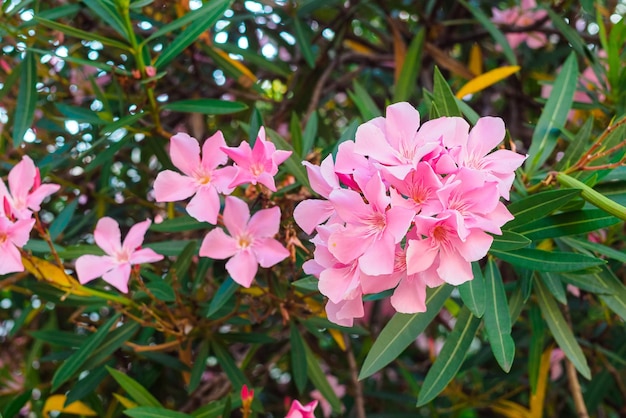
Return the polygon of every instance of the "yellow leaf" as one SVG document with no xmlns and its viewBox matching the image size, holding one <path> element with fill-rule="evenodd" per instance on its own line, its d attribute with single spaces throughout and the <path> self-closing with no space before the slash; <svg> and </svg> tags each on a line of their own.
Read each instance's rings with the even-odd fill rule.
<svg viewBox="0 0 626 418">
<path fill-rule="evenodd" d="M 533 418 L 542 418 L 543 414 L 546 393 L 551 363 L 551 355 L 553 347 L 548 347 L 541 356 L 538 379 L 536 389 L 534 394 L 531 394 L 530 403 L 530 416 Z"/>
<path fill-rule="evenodd" d="M 344 338 L 342 332 L 336 329 L 330 328 L 328 328 L 329 333 L 340 348 L 341 350 L 345 352 L 346 351 L 346 347 Z"/>
<path fill-rule="evenodd" d="M 259 286 L 253 285 L 251 287 L 247 288 L 242 287 L 238 290 L 242 293 L 247 294 L 254 296 L 262 296 L 265 292 Z"/>
<path fill-rule="evenodd" d="M 479 92 L 519 71 L 521 67 L 519 66 L 505 66 L 487 72 L 476 77 L 467 83 L 457 92 L 456 97 L 458 98 L 462 98 L 469 94 L 473 94 Z"/>
<path fill-rule="evenodd" d="M 84 291 L 80 290 L 81 285 L 71 276 L 66 273 L 63 269 L 45 260 L 33 256 L 31 257 L 22 257 L 24 268 L 39 280 L 47 282 L 60 289 L 75 295 L 84 296 L 89 296 L 90 294 Z"/>
<path fill-rule="evenodd" d="M 113 393 L 113 396 L 119 401 L 121 405 L 128 409 L 134 408 L 138 406 L 138 404 L 116 393 Z"/>
<path fill-rule="evenodd" d="M 229 54 L 222 50 L 215 47 L 213 47 L 213 50 L 231 65 L 237 69 L 241 74 L 237 81 L 245 87 L 249 87 L 256 83 L 257 78 L 251 70 L 247 67 L 240 61 L 233 59 Z"/>
<path fill-rule="evenodd" d="M 483 71 L 483 67 L 482 65 L 483 61 L 481 49 L 479 45 L 475 43 L 472 46 L 469 56 L 469 61 L 468 66 L 470 71 L 476 76 L 480 75 Z"/>
<path fill-rule="evenodd" d="M 493 403 L 490 407 L 493 411 L 507 418 L 529 418 L 530 411 L 521 405 L 511 401 L 501 399 Z"/>
<path fill-rule="evenodd" d="M 50 411 L 58 411 L 62 413 L 67 414 L 87 416 L 97 416 L 96 412 L 92 410 L 89 406 L 80 401 L 76 401 L 64 407 L 66 399 L 66 395 L 53 395 L 47 399 L 44 405 L 43 410 L 43 416 L 49 416 Z"/>
<path fill-rule="evenodd" d="M 406 55 L 406 45 L 402 39 L 402 35 L 399 30 L 395 25 L 391 25 L 392 32 L 393 38 L 394 52 L 395 68 L 394 79 L 396 84 L 399 79 L 404 63 Z"/>
<path fill-rule="evenodd" d="M 375 55 L 375 51 L 363 44 L 352 40 L 347 39 L 343 41 L 343 44 L 346 48 L 363 55 L 368 55 L 370 56 Z"/>
</svg>

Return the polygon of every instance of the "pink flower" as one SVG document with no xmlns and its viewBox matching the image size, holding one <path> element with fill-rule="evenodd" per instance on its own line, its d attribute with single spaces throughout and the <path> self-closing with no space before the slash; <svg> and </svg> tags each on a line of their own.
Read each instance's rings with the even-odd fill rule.
<svg viewBox="0 0 626 418">
<path fill-rule="evenodd" d="M 280 209 L 275 207 L 258 211 L 251 218 L 248 206 L 245 202 L 237 198 L 228 196 L 226 200 L 223 216 L 224 224 L 230 235 L 226 234 L 221 228 L 212 229 L 203 240 L 199 253 L 202 256 L 218 259 L 231 258 L 226 264 L 226 268 L 233 280 L 245 287 L 249 287 L 257 272 L 259 266 L 266 268 L 271 267 L 288 257 L 290 252 L 272 237 L 278 233 L 280 222 Z"/>
<path fill-rule="evenodd" d="M 232 191 L 228 185 L 231 181 L 235 173 L 234 167 L 226 167 L 219 169 L 217 167 L 226 163 L 229 157 L 221 150 L 226 145 L 223 134 L 219 131 L 204 142 L 202 149 L 202 158 L 200 158 L 200 148 L 196 139 L 184 133 L 178 133 L 171 138 L 170 153 L 173 164 L 182 171 L 184 175 L 168 170 L 159 173 L 154 183 L 155 199 L 160 202 L 169 202 L 182 200 L 194 195 L 186 208 L 187 212 L 197 220 L 216 224 L 220 208 L 220 201 L 218 193 L 228 194 Z"/>
<path fill-rule="evenodd" d="M 543 19 L 547 16 L 546 10 L 535 10 L 537 7 L 535 0 L 521 0 L 521 4 L 512 8 L 501 11 L 495 8 L 492 8 L 493 17 L 492 22 L 518 28 L 523 27 L 530 26 Z M 531 32 L 512 32 L 505 35 L 512 49 L 516 49 L 524 41 L 529 48 L 536 49 L 540 48 L 547 44 L 547 38 L 544 33 L 535 31 Z"/>
<path fill-rule="evenodd" d="M 131 271 L 131 266 L 146 263 L 158 262 L 164 257 L 150 249 L 140 249 L 146 233 L 151 224 L 150 220 L 143 221 L 132 226 L 122 245 L 119 225 L 113 218 L 103 217 L 98 221 L 94 234 L 95 243 L 107 254 L 103 256 L 89 255 L 83 255 L 76 260 L 76 270 L 80 283 L 84 284 L 101 276 L 108 283 L 124 293 L 128 293 L 128 283 Z"/>
<path fill-rule="evenodd" d="M 60 186 L 56 184 L 41 184 L 41 179 L 39 171 L 32 160 L 29 156 L 24 156 L 21 161 L 12 168 L 8 176 L 9 190 L 0 178 L 0 200 L 6 199 L 11 209 L 11 213 L 5 213 L 9 217 L 13 216 L 19 219 L 28 219 L 32 217 L 32 213 L 40 210 L 40 205 L 45 198 L 59 190 Z"/>
<path fill-rule="evenodd" d="M 275 144 L 265 139 L 265 131 L 262 126 L 253 148 L 245 141 L 240 144 L 238 148 L 224 147 L 220 148 L 235 162 L 237 170 L 235 177 L 231 182 L 229 187 L 236 187 L 242 184 L 249 183 L 255 185 L 259 182 L 272 191 L 277 191 L 273 177 L 278 173 L 278 165 L 282 164 L 291 154 L 291 151 L 276 150 Z"/>
<path fill-rule="evenodd" d="M 23 219 L 13 222 L 4 216 L 0 216 L 0 275 L 16 272 L 24 271 L 20 253 L 18 249 L 24 246 L 29 241 L 30 233 L 34 225 L 35 219 Z"/>
<path fill-rule="evenodd" d="M 330 404 L 324 397 L 320 391 L 316 389 L 316 390 L 310 392 L 310 397 L 315 400 L 319 401 L 319 405 L 322 410 L 322 415 L 326 418 L 330 417 L 332 413 L 332 408 Z M 326 374 L 326 378 L 334 393 L 341 399 L 346 393 L 346 385 L 340 384 L 338 378 L 335 376 L 330 374 Z M 345 408 L 342 404 L 342 412 Z"/>
<path fill-rule="evenodd" d="M 298 400 L 294 400 L 292 403 L 290 408 L 285 418 L 315 418 L 314 410 L 317 406 L 318 402 L 319 401 L 315 400 L 303 406 Z"/>
</svg>

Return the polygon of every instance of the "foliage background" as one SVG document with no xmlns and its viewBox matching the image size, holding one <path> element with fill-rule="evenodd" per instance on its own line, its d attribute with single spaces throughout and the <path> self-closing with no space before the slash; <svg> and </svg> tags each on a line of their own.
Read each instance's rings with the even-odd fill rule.
<svg viewBox="0 0 626 418">
<path fill-rule="evenodd" d="M 231 1 L 99 0 L 68 1 L 4 0 L 0 17 L 0 143 L 2 168 L 7 171 L 24 155 L 30 155 L 50 181 L 63 185 L 39 214 L 50 235 L 32 238 L 26 248 L 36 259 L 52 261 L 0 280 L 0 411 L 11 417 L 24 407 L 39 417 L 53 394 L 81 401 L 99 416 L 145 416 L 137 405 L 205 417 L 238 414 L 239 390 L 244 383 L 256 388 L 255 411 L 280 417 L 286 411 L 285 398 L 308 400 L 316 387 L 331 403 L 336 415 L 367 416 L 416 416 L 415 401 L 436 355 L 435 347 L 449 337 L 455 318 L 467 313 L 457 292 L 445 302 L 445 311 L 424 325 L 421 348 L 411 340 L 391 358 L 392 363 L 374 376 L 358 381 L 359 370 L 390 316 L 384 300 L 371 300 L 371 313 L 353 329 L 343 329 L 326 321 L 314 280 L 302 277 L 301 264 L 308 256 L 304 238 L 289 216 L 295 204 L 310 194 L 301 160 L 318 162 L 344 140 L 352 139 L 359 124 L 381 114 L 386 104 L 407 100 L 418 107 L 424 119 L 444 114 L 440 105 L 475 76 L 500 67 L 519 65 L 520 71 L 456 103 L 471 122 L 479 115 L 501 115 L 511 135 L 507 146 L 527 153 L 543 128 L 549 145 L 536 148 L 517 182 L 513 202 L 555 185 L 539 183 L 550 170 L 565 170 L 618 203 L 626 203 L 626 174 L 620 165 L 623 149 L 596 161 L 612 169 L 585 171 L 573 164 L 610 124 L 625 116 L 626 94 L 624 2 L 568 1 L 541 4 L 551 15 L 528 28 L 498 27 L 490 23 L 491 7 L 507 8 L 514 2 L 400 1 Z M 564 275 L 511 259 L 514 249 L 503 249 L 483 267 L 504 285 L 504 311 L 512 321 L 515 360 L 509 373 L 502 371 L 488 346 L 485 325 L 478 330 L 462 366 L 464 355 L 445 372 L 456 377 L 440 396 L 416 410 L 422 416 L 573 416 L 582 399 L 593 416 L 626 415 L 626 355 L 623 223 L 591 210 L 578 195 L 563 193 L 551 211 L 583 211 L 589 222 L 578 229 L 563 231 L 558 219 L 550 218 L 544 232 L 527 235 L 522 222 L 514 230 L 532 240 L 531 247 L 548 252 L 558 250 L 607 259 L 603 268 Z M 165 149 L 170 135 L 181 130 L 201 139 L 220 129 L 231 146 L 255 138 L 260 125 L 267 126 L 277 147 L 295 151 L 279 174 L 279 191 L 270 196 L 249 189 L 245 197 L 259 205 L 270 199 L 284 211 L 281 239 L 294 254 L 291 260 L 257 277 L 258 286 L 245 291 L 225 278 L 223 264 L 196 258 L 198 243 L 207 230 L 174 204 L 156 204 L 150 187 L 158 171 L 172 167 Z M 84 295 L 72 288 L 57 261 L 71 274 L 74 258 L 95 251 L 91 234 L 98 218 L 108 215 L 127 226 L 149 217 L 167 220 L 152 227 L 148 245 L 169 258 L 155 269 L 143 268 L 143 283 L 128 297 Z M 585 91 L 589 102 L 573 102 L 578 117 L 567 120 L 571 99 L 554 111 L 541 96 L 542 83 L 552 83 L 562 73 L 567 81 L 551 94 Z M 553 334 L 563 350 L 591 380 L 574 378 L 572 362 L 565 363 L 570 375 L 548 380 Z M 546 32 L 551 43 L 542 49 L 510 48 L 502 34 L 521 30 Z M 601 81 L 593 86 L 574 82 L 590 66 Z M 612 144 L 624 144 L 623 125 L 605 135 Z M 117 321 L 116 312 L 125 314 L 125 325 L 110 332 L 106 324 Z M 346 389 L 343 396 L 325 375 L 333 374 Z M 582 287 L 581 295 L 566 294 L 567 283 Z M 437 82 L 436 66 L 445 77 L 445 87 Z M 598 246 L 584 246 L 591 231 Z M 580 348 L 567 350 L 558 337 Z"/>
</svg>

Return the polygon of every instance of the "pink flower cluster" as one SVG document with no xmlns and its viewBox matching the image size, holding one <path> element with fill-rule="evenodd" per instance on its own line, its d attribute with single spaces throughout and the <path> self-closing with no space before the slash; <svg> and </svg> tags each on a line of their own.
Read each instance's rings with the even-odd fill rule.
<svg viewBox="0 0 626 418">
<path fill-rule="evenodd" d="M 24 156 L 21 161 L 12 168 L 8 176 L 9 188 L 0 178 L 0 200 L 3 204 L 0 208 L 0 275 L 9 273 L 25 271 L 19 250 L 28 242 L 31 231 L 35 224 L 34 213 L 40 210 L 40 206 L 44 199 L 58 190 L 60 186 L 56 184 L 41 184 L 41 179 L 39 171 L 32 160 L 28 156 Z"/>
<path fill-rule="evenodd" d="M 494 117 L 482 117 L 472 129 L 464 119 L 457 117 L 443 117 L 420 124 L 420 114 L 409 103 L 398 103 L 387 107 L 385 118 L 379 117 L 361 125 L 357 130 L 355 140 L 341 143 L 334 161 L 330 155 L 318 166 L 305 162 L 312 189 L 323 198 L 302 201 L 294 211 L 295 220 L 306 233 L 317 233 L 311 240 L 315 245 L 314 258 L 304 264 L 304 271 L 319 278 L 318 289 L 329 299 L 325 310 L 329 319 L 340 325 L 351 326 L 354 319 L 364 316 L 362 296 L 396 288 L 390 302 L 399 313 L 425 312 L 425 287 L 436 287 L 446 283 L 459 285 L 473 278 L 471 263 L 485 257 L 493 240 L 490 234 L 501 234 L 501 226 L 513 218 L 499 198 L 508 199 L 515 171 L 525 161 L 525 156 L 503 149 L 491 152 L 505 137 L 504 121 Z"/>
<path fill-rule="evenodd" d="M 537 9 L 537 5 L 535 0 L 521 0 L 521 4 L 512 8 L 501 10 L 492 7 L 493 22 L 499 24 L 511 26 L 517 29 L 530 26 L 543 19 L 547 16 L 546 10 Z M 516 49 L 521 43 L 525 42 L 530 49 L 537 49 L 547 45 L 547 38 L 544 33 L 536 31 L 525 31 L 523 32 L 508 32 L 505 36 L 512 49 Z"/>
</svg>

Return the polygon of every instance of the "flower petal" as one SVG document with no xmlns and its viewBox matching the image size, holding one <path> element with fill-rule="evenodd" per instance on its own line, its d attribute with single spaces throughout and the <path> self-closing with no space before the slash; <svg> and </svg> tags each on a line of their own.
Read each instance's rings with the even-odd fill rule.
<svg viewBox="0 0 626 418">
<path fill-rule="evenodd" d="M 231 258 L 226 264 L 226 269 L 234 281 L 244 287 L 249 288 L 258 270 L 258 266 L 257 261 L 252 251 L 240 251 Z"/>
<path fill-rule="evenodd" d="M 246 227 L 250 218 L 250 213 L 248 205 L 246 202 L 238 198 L 229 195 L 225 200 L 225 206 L 223 216 L 224 225 L 232 236 L 234 237 L 240 234 Z"/>
<path fill-rule="evenodd" d="M 192 176 L 193 172 L 200 166 L 200 147 L 198 141 L 194 138 L 185 133 L 178 133 L 170 138 L 170 156 L 172 161 L 175 166 L 188 176 Z"/>
<path fill-rule="evenodd" d="M 83 284 L 102 276 L 109 271 L 113 269 L 117 266 L 113 259 L 109 256 L 83 255 L 76 260 L 75 267 L 79 282 Z"/>
<path fill-rule="evenodd" d="M 229 236 L 220 228 L 215 228 L 206 235 L 201 245 L 199 252 L 200 256 L 216 259 L 225 259 L 231 257 L 236 254 L 238 250 L 235 239 Z"/>
<path fill-rule="evenodd" d="M 261 267 L 268 268 L 278 263 L 287 258 L 290 254 L 288 250 L 278 241 L 272 238 L 262 238 L 254 241 L 253 251 L 259 264 Z"/>
<path fill-rule="evenodd" d="M 144 240 L 145 235 L 147 231 L 151 224 L 151 220 L 147 219 L 132 226 L 129 231 L 123 243 L 122 248 L 129 253 L 131 253 L 141 246 Z"/>
<path fill-rule="evenodd" d="M 216 225 L 221 205 L 219 197 L 216 189 L 209 184 L 198 189 L 196 193 L 187 206 L 186 209 L 189 215 L 202 222 L 207 222 L 213 225 Z"/>
<path fill-rule="evenodd" d="M 32 159 L 28 156 L 24 156 L 21 161 L 14 166 L 10 171 L 8 177 L 9 188 L 14 201 L 19 201 L 25 204 L 29 193 L 34 184 L 36 175 L 37 175 L 36 167 Z"/>
<path fill-rule="evenodd" d="M 316 199 L 308 199 L 300 202 L 295 208 L 293 214 L 294 219 L 300 228 L 309 235 L 314 231 L 316 227 L 324 222 L 335 212 L 333 204 L 329 201 Z"/>
<path fill-rule="evenodd" d="M 418 275 L 413 275 L 404 278 L 395 290 L 391 298 L 391 304 L 398 312 L 405 313 L 409 313 L 426 312 L 426 307 L 425 301 L 426 299 L 426 283 L 419 279 Z"/>
<path fill-rule="evenodd" d="M 135 265 L 147 263 L 151 263 L 156 262 L 162 260 L 164 256 L 155 252 L 154 250 L 147 248 L 143 248 L 136 251 L 131 254 L 129 261 L 131 265 Z"/>
<path fill-rule="evenodd" d="M 21 259 L 21 255 L 17 247 L 8 241 L 6 241 L 0 245 L 0 275 L 11 273 L 24 271 L 24 267 Z"/>
<path fill-rule="evenodd" d="M 156 202 L 171 202 L 183 200 L 194 194 L 198 188 L 197 182 L 192 177 L 185 176 L 170 170 L 166 170 L 158 173 L 153 185 Z"/>
<path fill-rule="evenodd" d="M 247 229 L 250 234 L 255 237 L 272 237 L 278 233 L 280 224 L 281 214 L 279 206 L 276 206 L 271 208 L 260 210 L 253 215 L 249 220 Z"/>
<path fill-rule="evenodd" d="M 43 184 L 36 189 L 29 195 L 28 195 L 26 204 L 28 208 L 34 211 L 38 211 L 41 209 L 40 206 L 43 200 L 50 195 L 54 193 L 60 189 L 60 185 L 56 184 Z"/>
<path fill-rule="evenodd" d="M 228 160 L 228 156 L 221 150 L 222 147 L 226 147 L 224 137 L 221 131 L 217 131 L 214 135 L 206 139 L 202 147 L 202 158 L 201 165 L 207 171 L 215 169 L 217 166 L 226 164 Z"/>
<path fill-rule="evenodd" d="M 119 290 L 123 293 L 128 293 L 128 283 L 130 278 L 131 268 L 130 263 L 125 263 L 116 266 L 116 267 L 103 275 L 102 277 L 105 281 Z"/>
<path fill-rule="evenodd" d="M 109 217 L 103 217 L 98 222 L 94 234 L 95 243 L 108 254 L 112 256 L 121 249 L 121 234 L 119 224 L 113 219 Z"/>
</svg>

